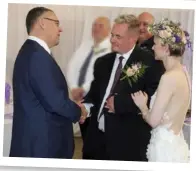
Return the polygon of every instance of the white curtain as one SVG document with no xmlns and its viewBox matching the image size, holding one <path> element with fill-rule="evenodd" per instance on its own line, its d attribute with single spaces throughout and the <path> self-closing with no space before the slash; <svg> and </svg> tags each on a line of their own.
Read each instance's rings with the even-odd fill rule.
<svg viewBox="0 0 196 171">
<path fill-rule="evenodd" d="M 155 17 L 156 21 L 162 20 L 162 17 L 167 17 L 175 21 L 179 21 L 182 25 L 183 28 L 189 32 L 193 41 L 193 34 L 194 30 L 193 26 L 194 20 L 194 10 L 185 10 L 157 9 L 141 8 L 103 7 L 79 6 L 53 5 L 42 5 L 51 9 L 55 12 L 59 19 L 61 25 L 63 29 L 61 36 L 60 44 L 52 49 L 54 57 L 55 57 L 63 72 L 66 73 L 66 69 L 68 62 L 72 55 L 75 49 L 78 47 L 82 40 L 90 38 L 91 34 L 91 25 L 94 19 L 98 16 L 108 16 L 111 20 L 111 24 L 117 15 L 124 13 L 129 13 L 137 15 L 142 12 L 145 11 L 151 12 Z M 30 9 L 39 5 L 33 4 L 9 4 L 8 13 L 8 25 L 7 48 L 7 76 L 9 81 L 12 76 L 13 64 L 19 50 L 21 46 L 27 37 L 26 29 L 25 24 L 25 19 L 27 14 Z M 192 56 L 188 56 L 184 61 L 186 64 L 189 71 L 191 72 Z"/>
<path fill-rule="evenodd" d="M 54 10 L 60 21 L 61 26 L 63 29 L 61 36 L 60 44 L 56 47 L 52 49 L 53 54 L 57 62 L 63 71 L 64 75 L 66 75 L 66 68 L 70 58 L 75 50 L 83 40 L 91 38 L 91 26 L 94 19 L 99 16 L 106 16 L 110 18 L 112 24 L 117 15 L 125 13 L 129 13 L 137 15 L 145 11 L 151 12 L 155 17 L 156 21 L 158 21 L 165 17 L 181 23 L 183 28 L 189 32 L 193 41 L 193 37 L 194 27 L 193 29 L 194 21 L 194 10 L 180 10 L 162 9 L 138 8 L 106 7 L 77 6 L 55 5 L 38 5 L 40 6 L 44 6 Z M 13 66 L 15 59 L 20 48 L 23 43 L 27 37 L 25 22 L 26 16 L 29 10 L 34 7 L 39 6 L 35 4 L 9 4 L 8 13 L 8 24 L 7 47 L 7 53 L 6 74 L 6 78 L 11 84 Z M 192 54 L 186 52 L 183 61 L 187 68 L 190 74 L 192 73 Z"/>
</svg>

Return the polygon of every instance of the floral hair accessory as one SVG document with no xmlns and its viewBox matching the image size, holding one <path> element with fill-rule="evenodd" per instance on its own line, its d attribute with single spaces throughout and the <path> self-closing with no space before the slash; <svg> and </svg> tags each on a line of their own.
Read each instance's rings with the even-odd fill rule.
<svg viewBox="0 0 196 171">
<path fill-rule="evenodd" d="M 187 31 L 183 31 L 180 27 L 180 23 L 175 23 L 172 21 L 170 21 L 166 18 L 163 19 L 158 23 L 149 25 L 148 27 L 148 31 L 152 33 L 155 36 L 157 36 L 161 38 L 163 44 L 168 44 L 170 45 L 172 49 L 177 49 L 181 47 L 185 47 L 187 44 L 190 49 L 191 47 L 191 43 L 190 39 L 189 34 Z"/>
</svg>

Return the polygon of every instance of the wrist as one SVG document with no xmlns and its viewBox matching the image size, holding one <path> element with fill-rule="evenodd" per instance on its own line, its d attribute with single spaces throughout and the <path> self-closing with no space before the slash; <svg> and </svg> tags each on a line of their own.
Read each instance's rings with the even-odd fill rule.
<svg viewBox="0 0 196 171">
<path fill-rule="evenodd" d="M 140 109 L 143 115 L 146 115 L 147 114 L 149 110 L 147 106 L 145 105 L 146 106 L 142 106 Z"/>
</svg>

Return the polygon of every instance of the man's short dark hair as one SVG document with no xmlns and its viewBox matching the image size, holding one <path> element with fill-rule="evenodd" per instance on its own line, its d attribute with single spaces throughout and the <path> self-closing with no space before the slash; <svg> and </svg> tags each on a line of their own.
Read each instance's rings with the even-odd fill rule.
<svg viewBox="0 0 196 171">
<path fill-rule="evenodd" d="M 52 13 L 53 11 L 47 8 L 43 7 L 36 7 L 32 9 L 28 12 L 26 19 L 26 25 L 27 33 L 29 34 L 31 31 L 32 27 L 35 22 L 43 13 L 51 11 Z"/>
</svg>

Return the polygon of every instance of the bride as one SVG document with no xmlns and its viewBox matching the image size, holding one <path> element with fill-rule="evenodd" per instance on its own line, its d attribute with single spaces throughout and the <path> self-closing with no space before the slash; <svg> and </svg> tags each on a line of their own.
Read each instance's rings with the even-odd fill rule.
<svg viewBox="0 0 196 171">
<path fill-rule="evenodd" d="M 189 78 L 188 73 L 183 67 L 181 63 L 181 58 L 184 52 L 186 44 L 186 38 L 185 34 L 181 29 L 178 24 L 176 24 L 171 21 L 164 19 L 160 23 L 154 24 L 149 27 L 149 31 L 153 33 L 154 37 L 154 44 L 153 49 L 155 53 L 155 59 L 163 62 L 166 72 L 162 76 L 157 90 L 153 96 L 151 100 L 151 109 L 148 109 L 147 104 L 148 97 L 146 93 L 140 91 L 130 95 L 140 110 L 144 120 L 150 125 L 152 126 L 151 137 L 149 144 L 147 148 L 147 155 L 148 161 L 167 162 L 189 162 L 189 150 L 188 145 L 185 140 L 183 136 L 182 129 L 185 118 L 190 104 L 191 94 L 191 87 Z"/>
</svg>

